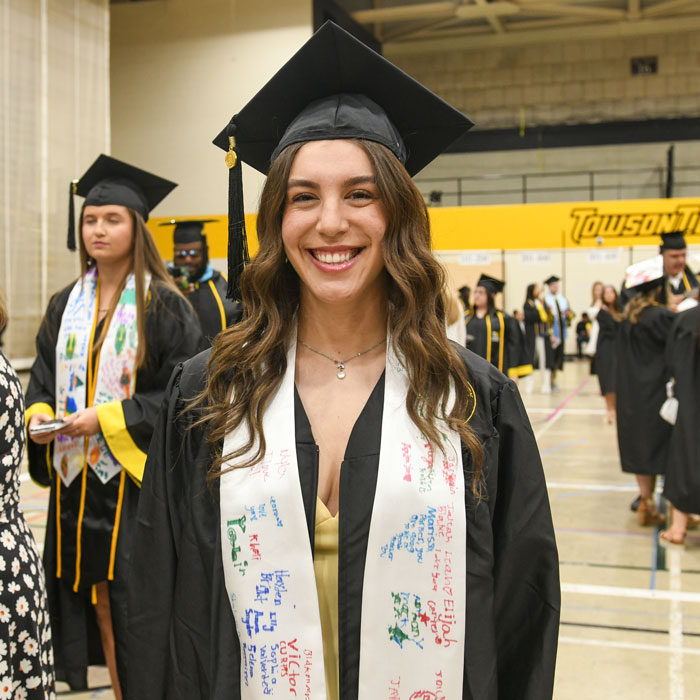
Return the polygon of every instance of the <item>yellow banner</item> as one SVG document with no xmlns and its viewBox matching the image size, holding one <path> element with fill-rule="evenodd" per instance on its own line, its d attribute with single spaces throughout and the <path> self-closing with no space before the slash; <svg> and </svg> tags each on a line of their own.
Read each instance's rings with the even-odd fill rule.
<svg viewBox="0 0 700 700">
<path fill-rule="evenodd" d="M 691 245 L 695 235 L 700 243 L 700 199 L 696 198 L 671 199 L 617 200 L 611 201 L 440 208 L 429 208 L 435 250 L 531 249 L 650 245 L 659 243 L 659 234 L 679 230 L 684 231 Z M 219 218 L 216 222 L 207 224 L 205 230 L 212 258 L 225 258 L 227 254 L 226 216 L 198 215 L 190 218 Z M 162 256 L 166 259 L 172 259 L 172 227 L 158 227 L 171 217 L 151 218 L 149 225 Z M 251 257 L 257 251 L 258 245 L 255 227 L 256 214 L 248 214 L 246 220 Z"/>
</svg>

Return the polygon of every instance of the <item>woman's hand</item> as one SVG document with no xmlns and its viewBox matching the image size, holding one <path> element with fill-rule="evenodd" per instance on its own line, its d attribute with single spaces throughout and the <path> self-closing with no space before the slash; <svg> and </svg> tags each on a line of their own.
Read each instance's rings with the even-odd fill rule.
<svg viewBox="0 0 700 700">
<path fill-rule="evenodd" d="M 38 413 L 32 416 L 28 424 L 28 433 L 30 438 L 35 444 L 44 445 L 49 443 L 57 436 L 57 431 L 47 432 L 49 433 L 33 434 L 32 435 L 31 428 L 50 421 L 54 418 L 48 414 Z"/>
<path fill-rule="evenodd" d="M 62 434 L 71 437 L 91 436 L 99 432 L 100 428 L 96 407 L 90 407 L 81 410 L 65 419 L 70 424 L 58 432 Z"/>
</svg>

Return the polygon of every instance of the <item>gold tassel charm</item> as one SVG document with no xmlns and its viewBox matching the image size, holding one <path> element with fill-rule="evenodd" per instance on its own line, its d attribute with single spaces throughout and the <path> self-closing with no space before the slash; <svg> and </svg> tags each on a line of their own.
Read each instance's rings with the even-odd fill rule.
<svg viewBox="0 0 700 700">
<path fill-rule="evenodd" d="M 72 180 L 72 191 L 73 195 L 77 194 L 77 187 L 79 180 L 75 179 L 77 180 Z"/>
<path fill-rule="evenodd" d="M 238 159 L 237 155 L 235 151 L 236 142 L 234 136 L 229 136 L 229 149 L 226 154 L 225 159 L 226 166 L 230 169 L 235 167 Z"/>
</svg>

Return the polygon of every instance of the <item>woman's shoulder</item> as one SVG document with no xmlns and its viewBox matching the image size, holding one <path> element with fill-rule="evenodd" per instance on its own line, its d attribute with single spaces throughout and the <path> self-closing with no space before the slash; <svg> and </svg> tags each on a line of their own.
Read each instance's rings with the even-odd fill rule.
<svg viewBox="0 0 700 700">
<path fill-rule="evenodd" d="M 207 367 L 212 348 L 208 348 L 180 365 L 176 370 L 174 381 L 178 389 L 181 398 L 185 400 L 190 400 L 201 394 L 205 387 L 207 382 Z"/>
<path fill-rule="evenodd" d="M 674 320 L 674 333 L 677 335 L 688 334 L 697 336 L 700 329 L 700 305 L 691 308 L 678 314 Z"/>
<path fill-rule="evenodd" d="M 506 386 L 512 383 L 509 379 L 492 364 L 468 349 L 456 343 L 451 343 L 466 367 L 469 380 L 477 396 L 477 401 L 487 399 L 490 404 L 502 390 Z"/>
</svg>

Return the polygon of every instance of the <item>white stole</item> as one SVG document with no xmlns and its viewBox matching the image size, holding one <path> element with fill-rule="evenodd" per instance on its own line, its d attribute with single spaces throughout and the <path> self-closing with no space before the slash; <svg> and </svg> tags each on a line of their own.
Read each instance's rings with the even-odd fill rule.
<svg viewBox="0 0 700 700">
<path fill-rule="evenodd" d="M 133 273 L 129 274 L 100 350 L 94 389 L 91 402 L 87 398 L 88 370 L 97 321 L 99 288 L 96 268 L 92 268 L 72 287 L 62 318 L 56 346 L 56 416 L 61 419 L 87 407 L 133 397 L 136 379 L 135 362 L 138 345 L 136 313 L 135 279 Z M 58 435 L 54 444 L 53 464 L 65 486 L 69 485 L 82 470 L 86 462 L 102 482 L 106 483 L 122 470 L 122 465 L 114 459 L 101 432 L 87 438 Z M 150 275 L 146 275 L 146 290 L 150 283 Z"/>
<path fill-rule="evenodd" d="M 359 693 L 362 700 L 378 698 L 456 700 L 462 697 L 466 607 L 466 532 L 465 487 L 459 435 L 442 424 L 444 454 L 433 450 L 410 419 L 405 406 L 408 379 L 388 340 L 380 461 L 364 578 Z M 220 478 L 220 506 L 224 576 L 241 646 L 241 700 L 260 700 L 267 696 L 326 700 L 321 627 L 316 583 L 296 457 L 294 390 L 296 336 L 288 352 L 286 373 L 262 420 L 267 447 L 264 459 L 252 468 L 235 469 Z M 240 426 L 225 437 L 223 454 L 229 454 L 248 440 L 248 428 Z"/>
</svg>

